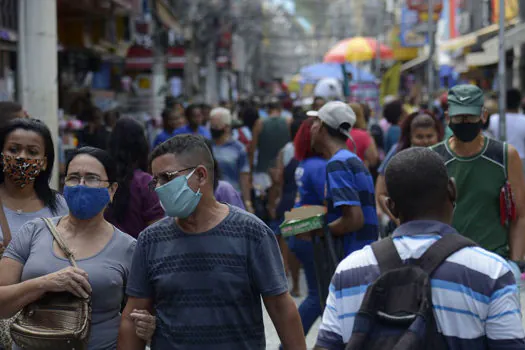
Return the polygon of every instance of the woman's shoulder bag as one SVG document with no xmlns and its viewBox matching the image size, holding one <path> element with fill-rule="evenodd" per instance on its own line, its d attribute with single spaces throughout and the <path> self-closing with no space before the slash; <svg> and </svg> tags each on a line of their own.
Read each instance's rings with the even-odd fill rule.
<svg viewBox="0 0 525 350">
<path fill-rule="evenodd" d="M 91 324 L 91 299 L 81 299 L 68 292 L 47 293 L 40 299 L 26 306 L 11 325 L 11 335 L 15 344 L 25 349 L 42 350 L 63 350 L 68 349 L 83 350 L 87 349 Z M 74 257 L 51 221 L 47 217 L 43 219 L 58 245 L 70 262 L 73 267 L 77 267 Z"/>
</svg>

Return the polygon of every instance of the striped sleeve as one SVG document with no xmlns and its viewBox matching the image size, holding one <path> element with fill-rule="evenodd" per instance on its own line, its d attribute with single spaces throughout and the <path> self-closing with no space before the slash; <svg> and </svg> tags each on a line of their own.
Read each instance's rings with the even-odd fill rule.
<svg viewBox="0 0 525 350">
<path fill-rule="evenodd" d="M 525 349 L 525 334 L 522 325 L 522 317 L 520 307 L 519 292 L 516 285 L 511 271 L 509 270 L 496 281 L 496 288 L 491 297 L 486 322 L 486 334 L 488 339 L 489 349 L 496 350 Z"/>
<path fill-rule="evenodd" d="M 361 206 L 359 194 L 357 187 L 354 173 L 347 167 L 343 161 L 335 160 L 328 163 L 327 168 L 327 179 L 329 183 L 330 196 L 331 196 L 335 208 L 345 205 L 350 206 Z"/>
<path fill-rule="evenodd" d="M 339 316 L 338 315 L 338 300 L 336 297 L 336 290 L 334 285 L 338 283 L 335 280 L 339 278 L 340 275 L 336 273 L 333 278 L 330 287 L 325 309 L 323 314 L 322 321 L 319 331 L 316 346 L 322 348 L 330 350 L 343 350 L 345 346 L 343 339 L 343 332 Z"/>
</svg>

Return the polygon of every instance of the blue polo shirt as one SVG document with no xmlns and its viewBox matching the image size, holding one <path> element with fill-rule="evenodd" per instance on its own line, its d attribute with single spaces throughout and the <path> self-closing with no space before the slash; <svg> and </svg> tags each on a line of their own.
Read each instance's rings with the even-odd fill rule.
<svg viewBox="0 0 525 350">
<path fill-rule="evenodd" d="M 173 136 L 184 134 L 195 134 L 200 135 L 208 139 L 211 139 L 211 135 L 209 130 L 203 126 L 199 126 L 197 131 L 196 133 L 191 129 L 189 125 L 184 126 L 177 129 L 173 132 Z"/>
<path fill-rule="evenodd" d="M 356 250 L 358 250 L 378 239 L 378 220 L 376 210 L 374 188 L 374 181 L 368 170 L 360 159 L 353 153 L 346 149 L 342 149 L 335 154 L 327 163 L 326 176 L 327 182 L 326 186 L 327 214 L 328 222 L 331 223 L 342 216 L 342 206 L 357 206 L 361 207 L 364 217 L 364 226 L 359 230 L 355 232 L 349 232 L 344 236 L 343 241 L 344 251 L 346 256 Z"/>
</svg>

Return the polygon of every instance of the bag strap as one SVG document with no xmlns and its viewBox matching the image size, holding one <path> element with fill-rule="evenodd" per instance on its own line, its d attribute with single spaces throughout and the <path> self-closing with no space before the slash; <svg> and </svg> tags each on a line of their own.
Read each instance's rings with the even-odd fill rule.
<svg viewBox="0 0 525 350">
<path fill-rule="evenodd" d="M 3 235 L 3 244 L 4 248 L 7 248 L 12 238 L 11 232 L 8 223 L 4 210 L 2 202 L 0 198 L 0 227 L 2 231 Z"/>
<path fill-rule="evenodd" d="M 427 250 L 417 261 L 417 265 L 421 267 L 429 276 L 434 272 L 436 268 L 440 266 L 444 260 L 454 253 L 466 247 L 478 246 L 477 244 L 471 240 L 459 234 L 454 233 L 445 235 L 440 239 L 431 245 Z"/>
<path fill-rule="evenodd" d="M 73 254 L 63 240 L 59 232 L 57 231 L 55 226 L 49 218 L 42 218 L 49 230 L 52 234 L 54 238 L 58 245 L 70 262 L 72 266 L 76 268 L 78 267 Z"/>
<path fill-rule="evenodd" d="M 372 242 L 371 247 L 373 252 L 378 262 L 379 267 L 381 274 L 386 273 L 387 271 L 402 267 L 403 266 L 403 262 L 400 257 L 394 244 L 392 237 L 388 237 L 373 243 Z"/>
</svg>

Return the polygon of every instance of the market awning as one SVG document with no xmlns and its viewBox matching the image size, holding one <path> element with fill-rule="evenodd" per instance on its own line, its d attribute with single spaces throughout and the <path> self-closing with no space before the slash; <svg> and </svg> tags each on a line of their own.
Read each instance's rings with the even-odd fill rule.
<svg viewBox="0 0 525 350">
<path fill-rule="evenodd" d="M 495 36 L 482 44 L 483 51 L 470 53 L 466 55 L 466 64 L 469 66 L 485 66 L 495 64 L 499 61 L 499 37 Z M 525 23 L 521 23 L 505 31 L 505 50 L 510 50 L 515 46 L 519 46 L 525 43 Z"/>
<path fill-rule="evenodd" d="M 420 56 L 403 64 L 400 69 L 401 73 L 402 72 L 415 68 L 424 64 L 428 61 L 429 57 L 428 53 L 426 54 L 420 55 Z"/>
<path fill-rule="evenodd" d="M 499 24 L 493 24 L 488 26 L 471 33 L 455 38 L 439 43 L 439 49 L 442 51 L 453 51 L 465 48 L 477 44 L 478 40 L 483 38 L 483 37 L 495 35 L 499 29 Z M 512 26 L 518 22 L 514 20 L 508 23 L 507 26 Z"/>
<path fill-rule="evenodd" d="M 505 33 L 505 49 L 508 50 L 512 49 L 515 46 L 519 46 L 525 43 L 525 23 L 521 23 L 509 29 Z M 482 46 L 485 52 L 493 51 L 493 50 L 497 52 L 499 48 L 499 37 L 495 36 L 485 42 Z"/>
</svg>

